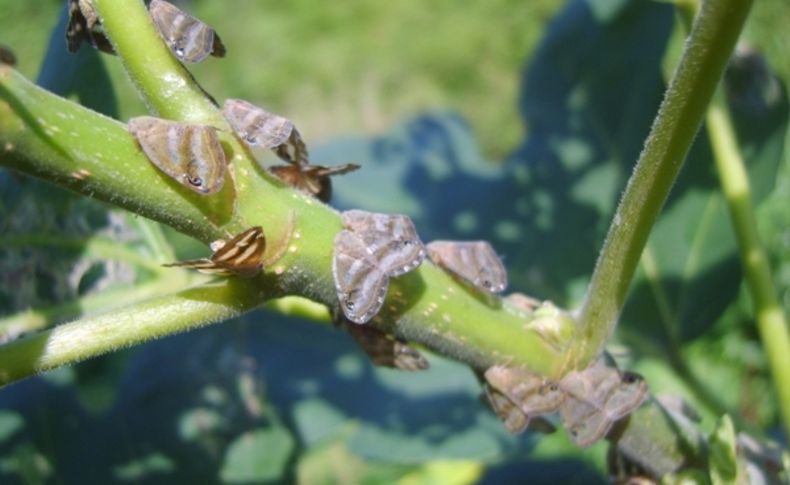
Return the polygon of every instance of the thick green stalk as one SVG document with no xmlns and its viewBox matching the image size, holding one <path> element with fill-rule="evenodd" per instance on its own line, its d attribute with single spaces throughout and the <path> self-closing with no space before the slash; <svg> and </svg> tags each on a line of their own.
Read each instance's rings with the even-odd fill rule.
<svg viewBox="0 0 790 485">
<path fill-rule="evenodd" d="M 164 336 L 182 332 L 234 317 L 258 306 L 262 300 L 259 287 L 250 282 L 232 279 L 221 283 L 189 289 L 175 294 L 157 298 L 100 316 L 61 325 L 53 329 L 29 336 L 0 347 L 0 386 L 68 364 L 72 364 L 107 352 Z"/>
<path fill-rule="evenodd" d="M 88 315 L 107 312 L 122 306 L 147 300 L 168 293 L 174 287 L 179 287 L 185 278 L 180 278 L 174 274 L 169 277 L 156 279 L 152 282 L 144 283 L 133 286 L 124 286 L 87 296 L 55 306 L 43 308 L 29 309 L 7 317 L 0 318 L 0 342 L 13 341 L 21 335 L 43 330 L 61 322 L 73 319 L 83 315 Z"/>
<path fill-rule="evenodd" d="M 616 325 L 636 268 L 652 227 L 656 220 L 698 131 L 709 103 L 736 42 L 751 5 L 751 0 L 706 0 L 687 40 L 683 55 L 665 96 L 637 164 L 618 207 L 597 263 L 580 316 L 580 327 L 571 350 L 573 367 L 582 367 L 600 353 Z"/>
<path fill-rule="evenodd" d="M 758 331 L 767 355 L 786 435 L 790 438 L 790 336 L 787 317 L 777 296 L 769 262 L 760 240 L 747 170 L 737 142 L 737 138 L 723 93 L 718 89 L 708 110 L 706 121 L 707 132 L 711 142 L 718 174 L 735 232 L 742 264 L 754 306 Z M 677 5 L 682 23 L 688 30 L 697 14 L 698 2 L 688 1 Z"/>
<path fill-rule="evenodd" d="M 142 0 L 94 0 L 104 27 L 111 34 L 109 37 L 131 80 L 146 103 L 155 115 L 169 119 L 216 125 L 223 125 L 224 121 L 198 84 L 184 67 L 171 53 L 160 37 Z"/>
<path fill-rule="evenodd" d="M 720 181 L 735 231 L 741 259 L 754 307 L 758 331 L 767 355 L 787 436 L 790 436 L 790 338 L 786 316 L 777 296 L 768 259 L 760 241 L 747 172 L 736 141 L 736 137 L 723 96 L 720 92 L 709 109 L 707 117 L 707 130 L 710 137 Z"/>
<path fill-rule="evenodd" d="M 270 182 L 244 153 L 234 157 L 235 185 L 226 183 L 234 197 L 233 205 L 215 204 L 212 198 L 224 199 L 222 193 L 209 197 L 201 197 L 171 181 L 155 169 L 136 146 L 121 124 L 37 88 L 7 66 L 0 66 L 0 144 L 4 150 L 0 164 L 67 186 L 80 193 L 107 201 L 168 224 L 183 232 L 208 241 L 256 224 L 265 227 L 267 239 L 267 257 L 283 256 L 266 269 L 267 280 L 274 280 L 278 295 L 298 295 L 329 306 L 337 304 L 331 273 L 331 258 L 334 237 L 341 227 L 337 212 L 302 193 Z M 556 374 L 561 366 L 560 351 L 535 332 L 523 329 L 527 321 L 523 315 L 481 301 L 441 270 L 427 262 L 416 271 L 393 281 L 381 323 L 404 338 L 418 342 L 480 368 L 502 361 L 519 362 L 539 373 Z M 0 358 L 7 349 L 0 346 Z M 96 348 L 97 353 L 110 350 Z"/>
</svg>

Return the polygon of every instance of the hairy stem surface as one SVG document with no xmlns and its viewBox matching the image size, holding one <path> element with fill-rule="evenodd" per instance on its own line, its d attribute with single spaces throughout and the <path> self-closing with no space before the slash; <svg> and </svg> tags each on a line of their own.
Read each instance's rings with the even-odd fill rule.
<svg viewBox="0 0 790 485">
<path fill-rule="evenodd" d="M 572 347 L 572 366 L 581 368 L 601 352 L 616 325 L 632 279 L 650 232 L 678 174 L 705 115 L 706 109 L 724 70 L 750 8 L 752 0 L 706 0 L 693 26 L 680 61 L 647 139 L 643 150 L 617 209 L 595 268 L 580 316 L 580 327 Z"/>
</svg>

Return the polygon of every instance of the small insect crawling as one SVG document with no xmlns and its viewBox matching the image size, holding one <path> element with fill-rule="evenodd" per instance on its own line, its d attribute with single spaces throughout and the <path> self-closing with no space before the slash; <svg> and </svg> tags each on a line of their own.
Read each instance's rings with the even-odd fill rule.
<svg viewBox="0 0 790 485">
<path fill-rule="evenodd" d="M 213 252 L 211 257 L 165 264 L 162 266 L 171 267 L 185 267 L 195 269 L 201 272 L 228 276 L 233 275 L 244 277 L 251 277 L 257 275 L 262 270 L 264 261 L 263 257 L 266 247 L 266 240 L 261 226 L 254 226 L 238 234 L 228 241 L 216 241 L 211 245 Z"/>
<path fill-rule="evenodd" d="M 485 372 L 486 388 L 486 394 L 492 407 L 510 432 L 515 434 L 524 431 L 527 427 L 531 419 L 556 412 L 564 400 L 565 396 L 556 383 L 521 369 L 504 366 L 492 366 Z"/>
<path fill-rule="evenodd" d="M 503 263 L 489 243 L 485 241 L 433 241 L 426 246 L 430 259 L 435 263 L 466 281 L 482 291 L 490 293 L 499 293 L 507 287 L 507 273 Z"/>
<path fill-rule="evenodd" d="M 374 317 L 382 307 L 389 285 L 389 278 L 402 275 L 417 268 L 425 258 L 425 251 L 412 222 L 407 216 L 382 214 L 354 210 L 343 213 L 342 218 L 345 229 L 335 237 L 333 263 L 333 277 L 341 309 L 348 319 L 359 324 L 365 323 Z"/>
<path fill-rule="evenodd" d="M 211 55 L 217 57 L 223 57 L 226 52 L 218 34 L 208 25 L 171 4 L 163 0 L 152 0 L 149 6 L 150 15 L 160 34 L 169 48 L 180 61 L 190 63 L 199 63 Z"/>
<path fill-rule="evenodd" d="M 417 268 L 426 257 L 426 251 L 413 223 L 409 217 L 401 214 L 389 214 L 375 213 L 358 210 L 351 210 L 342 213 L 342 220 L 344 227 L 359 237 L 366 248 L 367 252 L 372 255 L 377 262 L 377 266 L 387 275 L 393 277 L 402 275 Z"/>
<path fill-rule="evenodd" d="M 376 315 L 382 307 L 389 285 L 389 277 L 379 268 L 375 259 L 370 255 L 361 239 L 349 231 L 344 230 L 337 235 L 334 242 L 333 268 L 332 269 L 335 286 L 341 309 L 346 317 L 351 321 L 358 324 L 365 324 Z"/>
<path fill-rule="evenodd" d="M 265 255 L 267 248 L 272 249 L 267 243 L 263 230 L 261 226 L 254 226 L 234 236 L 228 240 L 215 240 L 209 245 L 213 253 L 210 257 L 165 264 L 162 266 L 171 267 L 184 267 L 194 269 L 204 273 L 226 276 L 254 277 L 260 273 L 265 267 L 269 267 L 281 258 L 288 248 L 296 227 L 296 211 L 290 211 L 283 236 L 280 242 L 273 245 L 273 251 L 267 256 Z"/>
<path fill-rule="evenodd" d="M 606 436 L 614 423 L 626 416 L 639 406 L 647 396 L 647 385 L 643 378 L 637 374 L 625 372 L 607 366 L 600 360 L 582 371 L 571 371 L 559 383 L 567 397 L 560 407 L 560 417 L 571 438 L 578 447 L 587 447 Z"/>
<path fill-rule="evenodd" d="M 128 124 L 128 130 L 135 138 L 149 160 L 161 171 L 191 190 L 203 195 L 209 195 L 217 192 L 223 187 L 226 162 L 226 158 L 218 137 L 216 128 L 209 126 L 187 124 L 146 116 L 131 119 Z"/>
<path fill-rule="evenodd" d="M 223 104 L 222 113 L 236 134 L 246 143 L 268 149 L 276 149 L 288 143 L 293 143 L 306 153 L 306 149 L 292 122 L 288 119 L 271 113 L 248 102 L 240 99 L 228 99 Z"/>
<path fill-rule="evenodd" d="M 276 155 L 289 164 L 270 167 L 270 171 L 276 176 L 289 185 L 313 196 L 326 203 L 330 200 L 332 191 L 331 176 L 348 173 L 359 168 L 357 164 L 347 164 L 331 167 L 310 164 L 308 151 L 305 143 L 292 121 L 284 117 L 274 114 L 241 99 L 227 99 L 223 105 L 223 114 L 236 134 L 247 144 L 273 150 Z"/>
<path fill-rule="evenodd" d="M 76 52 L 84 41 L 101 51 L 110 54 L 115 54 L 114 48 L 103 32 L 102 26 L 93 4 L 93 0 L 68 0 L 68 19 L 66 29 L 66 35 L 67 47 L 70 52 Z"/>
</svg>

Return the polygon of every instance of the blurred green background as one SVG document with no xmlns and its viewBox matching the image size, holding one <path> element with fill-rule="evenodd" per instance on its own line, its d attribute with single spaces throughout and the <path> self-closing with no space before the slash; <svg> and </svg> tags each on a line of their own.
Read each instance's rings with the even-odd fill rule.
<svg viewBox="0 0 790 485">
<path fill-rule="evenodd" d="M 180 4 L 219 31 L 229 55 L 190 68 L 197 79 L 216 98 L 241 97 L 295 120 L 317 162 L 362 164 L 364 169 L 336 181 L 336 207 L 405 212 L 412 216 L 424 240 L 487 238 L 506 259 L 512 288 L 571 307 L 579 304 L 616 202 L 640 149 L 683 41 L 670 4 L 643 0 L 424 1 L 194 1 Z M 235 321 L 141 346 L 0 390 L 0 478 L 28 482 L 232 482 L 299 481 L 303 483 L 516 483 L 601 482 L 606 475 L 605 443 L 580 452 L 563 435 L 510 437 L 478 398 L 479 384 L 467 368 L 431 354 L 432 370 L 415 376 L 373 368 L 345 333 L 260 311 Z M 650 243 L 658 273 L 640 273 L 611 349 L 623 364 L 645 374 L 654 393 L 680 393 L 700 411 L 704 433 L 724 411 L 757 436 L 782 440 L 773 392 L 738 266 L 731 230 L 718 190 L 705 133 L 701 134 Z M 790 165 L 787 146 L 787 99 L 783 88 L 790 77 L 790 4 L 785 0 L 764 0 L 756 3 L 743 38 L 763 56 L 775 74 L 751 63 L 731 76 L 728 90 L 741 145 L 753 178 L 762 230 L 785 307 L 790 307 Z M 0 294 L 0 315 L 56 305 L 127 284 L 147 283 L 151 276 L 130 264 L 108 265 L 89 252 L 57 251 L 44 244 L 38 248 L 0 248 L 4 279 Z M 89 239 L 121 234 L 133 250 L 152 254 L 132 217 L 31 181 L 1 173 L 3 233 L 49 234 L 53 247 L 63 234 Z M 15 50 L 20 72 L 36 80 L 63 2 L 0 0 L 0 42 Z M 116 58 L 101 55 L 116 94 L 120 120 L 145 113 Z M 206 250 L 168 231 L 177 253 L 196 255 Z M 50 84 L 80 82 L 80 73 L 48 73 Z M 98 94 L 108 87 L 81 80 Z M 75 59 L 60 51 L 58 60 Z"/>
</svg>

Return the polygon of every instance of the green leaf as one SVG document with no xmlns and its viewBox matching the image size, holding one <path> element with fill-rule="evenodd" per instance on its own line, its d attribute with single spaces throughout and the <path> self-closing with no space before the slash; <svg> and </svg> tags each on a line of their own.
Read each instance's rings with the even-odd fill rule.
<svg viewBox="0 0 790 485">
<path fill-rule="evenodd" d="M 12 411 L 0 410 L 0 443 L 4 442 L 13 436 L 18 430 L 24 426 L 24 419 L 18 414 Z"/>
<path fill-rule="evenodd" d="M 284 428 L 274 427 L 254 430 L 240 435 L 231 443 L 226 451 L 220 474 L 221 480 L 226 483 L 241 483 L 271 481 L 281 479 L 287 462 L 294 448 L 294 440 Z"/>
<path fill-rule="evenodd" d="M 162 480 L 168 474 L 173 472 L 175 467 L 173 461 L 166 456 L 158 453 L 153 453 L 123 465 L 115 467 L 113 471 L 116 479 L 125 482 L 138 482 L 145 479 Z"/>
</svg>

